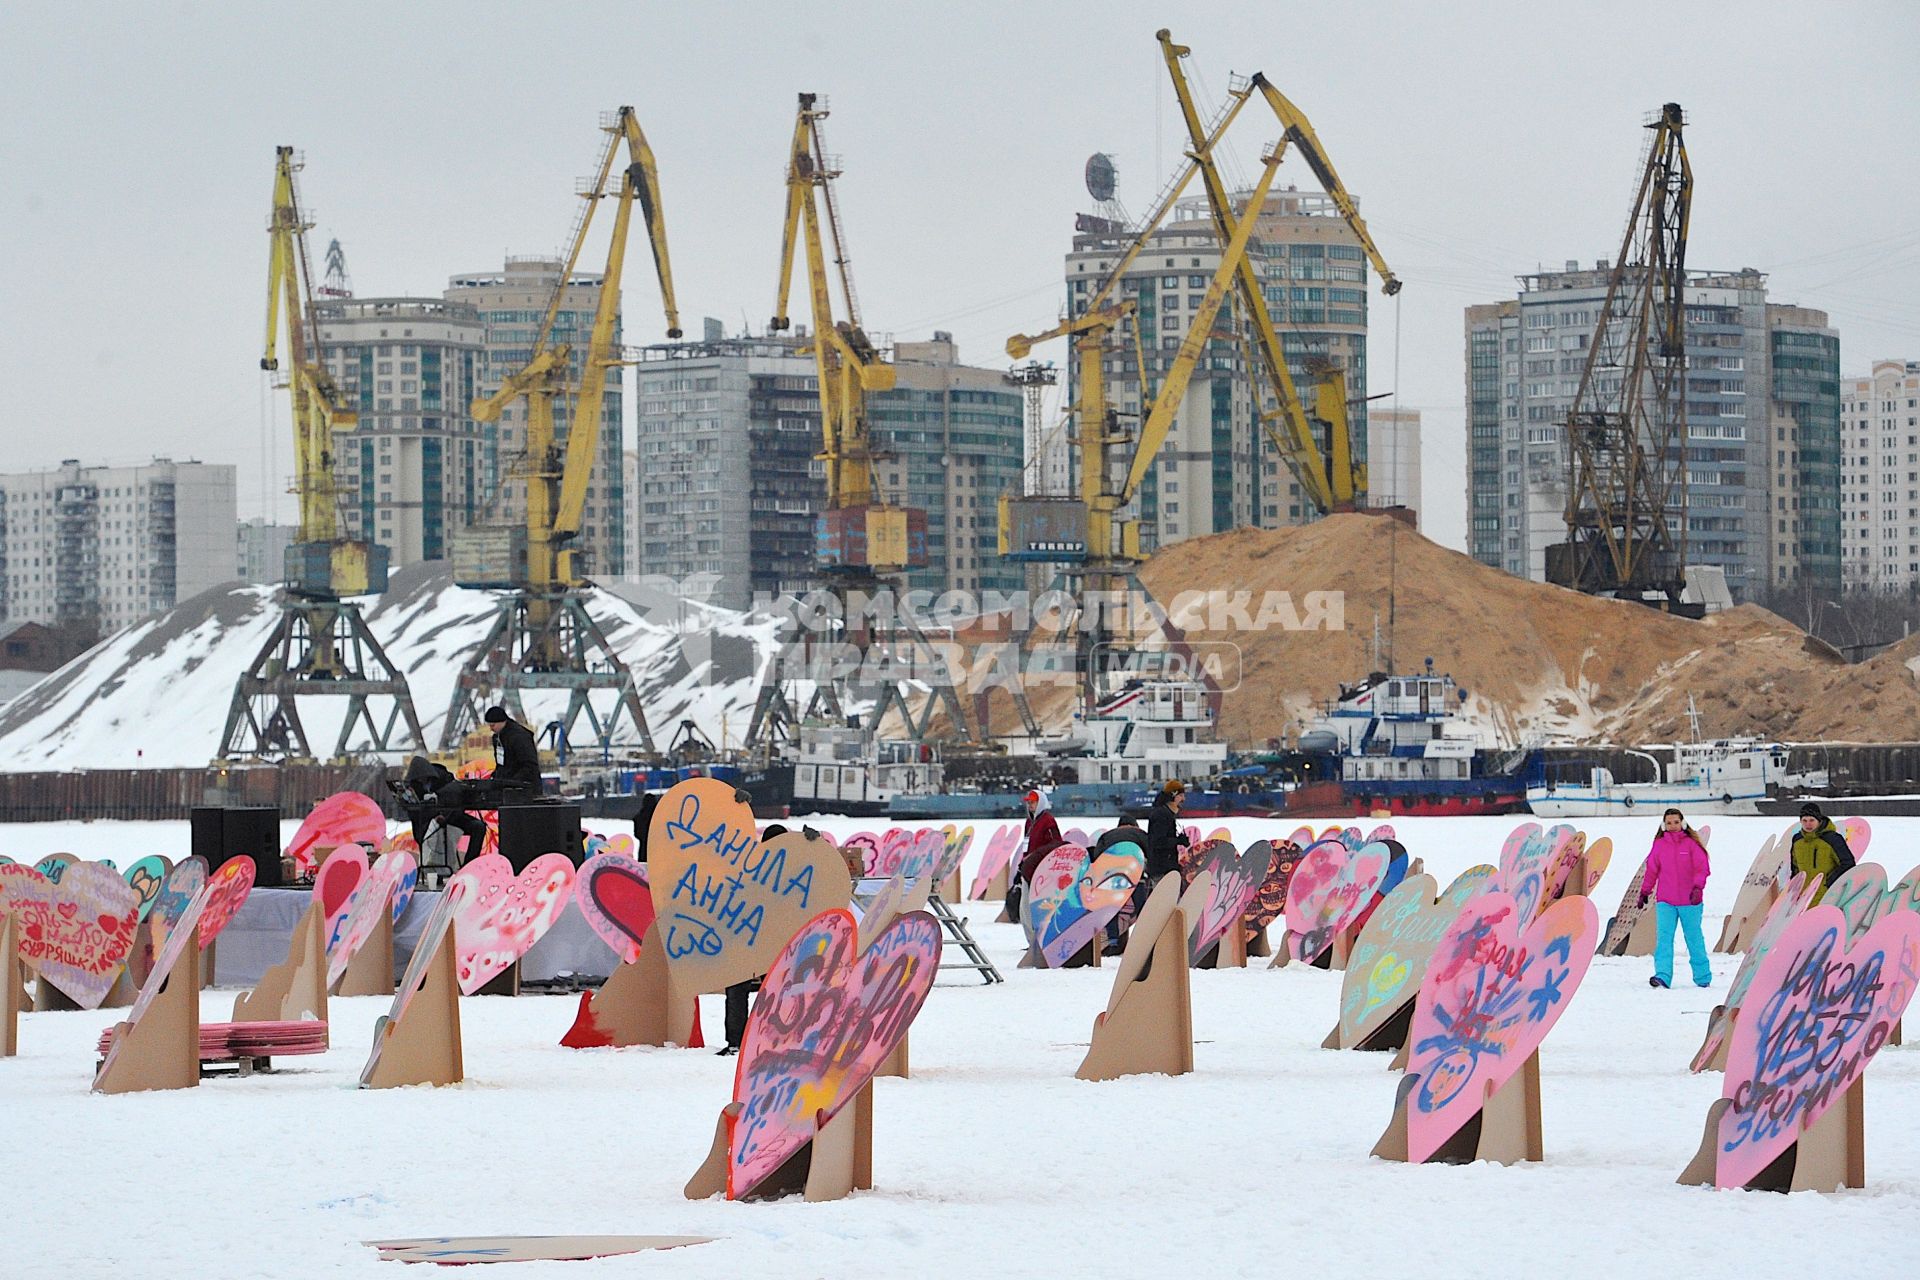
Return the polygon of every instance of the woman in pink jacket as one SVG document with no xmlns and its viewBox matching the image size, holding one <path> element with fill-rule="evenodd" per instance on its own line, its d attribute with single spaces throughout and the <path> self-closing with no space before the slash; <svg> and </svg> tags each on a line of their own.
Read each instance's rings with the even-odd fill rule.
<svg viewBox="0 0 1920 1280">
<path fill-rule="evenodd" d="M 1661 831 L 1655 836 L 1646 863 L 1638 902 L 1643 909 L 1650 899 L 1657 899 L 1657 939 L 1654 956 L 1656 973 L 1649 979 L 1651 987 L 1669 988 L 1672 979 L 1674 926 L 1677 922 L 1684 929 L 1695 985 L 1705 988 L 1712 985 L 1712 974 L 1702 928 L 1703 893 L 1710 869 L 1707 848 L 1677 809 L 1668 808 L 1663 815 Z"/>
</svg>

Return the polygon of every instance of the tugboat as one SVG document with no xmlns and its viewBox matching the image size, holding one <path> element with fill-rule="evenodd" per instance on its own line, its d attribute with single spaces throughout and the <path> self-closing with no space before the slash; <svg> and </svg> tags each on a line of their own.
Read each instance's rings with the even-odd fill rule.
<svg viewBox="0 0 1920 1280">
<path fill-rule="evenodd" d="M 1435 673 L 1429 657 L 1421 674 L 1404 677 L 1375 672 L 1353 686 L 1343 686 L 1327 712 L 1300 738 L 1291 769 L 1293 786 L 1283 792 L 1275 816 L 1320 818 L 1390 814 L 1402 816 L 1445 816 L 1502 814 L 1526 811 L 1525 768 L 1532 754 L 1524 748 L 1496 755 L 1481 748 L 1475 731 L 1458 712 L 1468 696 L 1449 675 Z"/>
</svg>

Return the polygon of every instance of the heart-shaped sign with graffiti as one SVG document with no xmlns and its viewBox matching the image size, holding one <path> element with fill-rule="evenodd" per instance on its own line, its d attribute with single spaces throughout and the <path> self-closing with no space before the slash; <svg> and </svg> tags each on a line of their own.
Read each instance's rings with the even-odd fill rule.
<svg viewBox="0 0 1920 1280">
<path fill-rule="evenodd" d="M 255 862 L 246 856 L 227 859 L 207 881 L 207 898 L 198 922 L 200 945 L 203 949 L 212 944 L 237 914 L 254 887 L 257 872 Z"/>
<path fill-rule="evenodd" d="M 958 871 L 973 841 L 975 829 L 970 826 L 958 831 L 950 824 L 942 829 L 942 848 L 933 872 L 934 884 L 943 884 Z"/>
<path fill-rule="evenodd" d="M 286 850 L 299 876 L 311 873 L 322 850 L 338 850 L 356 844 L 377 850 L 385 846 L 387 839 L 387 822 L 380 805 L 369 796 L 355 792 L 343 792 L 330 796 L 318 803 L 302 823 Z"/>
<path fill-rule="evenodd" d="M 156 951 L 163 947 L 172 929 L 182 917 L 192 899 L 206 884 L 209 878 L 208 865 L 204 857 L 193 855 L 177 863 L 167 877 L 148 914 L 149 928 L 152 944 Z"/>
<path fill-rule="evenodd" d="M 140 918 L 144 921 L 159 896 L 165 880 L 172 868 L 169 860 L 161 855 L 150 855 L 137 860 L 126 869 L 124 877 L 140 898 Z"/>
<path fill-rule="evenodd" d="M 1773 906 L 1755 934 L 1741 965 L 1729 987 L 1720 1018 L 1715 1019 L 1689 1068 L 1696 1073 L 1709 1069 L 1727 1042 L 1732 1023 L 1744 1005 L 1760 967 L 1777 941 L 1787 930 L 1794 919 L 1812 906 L 1824 883 L 1818 876 L 1804 883 L 1796 877 Z"/>
<path fill-rule="evenodd" d="M 1072 895 L 1089 861 L 1088 851 L 1082 845 L 1062 844 L 1046 853 L 1034 868 L 1021 908 L 1022 922 L 1030 943 L 1040 949 L 1045 939 L 1058 937 L 1061 929 L 1054 926 L 1054 918 Z M 1061 921 L 1062 928 L 1072 921 Z"/>
<path fill-rule="evenodd" d="M 1311 830 L 1303 827 L 1294 832 L 1285 843 L 1275 848 L 1267 877 L 1260 887 L 1245 916 L 1245 925 L 1250 940 L 1284 914 L 1291 879 L 1307 847 L 1312 843 Z"/>
<path fill-rule="evenodd" d="M 1583 896 L 1557 901 L 1522 930 L 1523 910 L 1510 894 L 1486 892 L 1460 909 L 1435 948 L 1422 982 L 1410 1032 L 1407 1108 L 1407 1154 L 1412 1162 L 1425 1162 L 1482 1109 L 1494 1092 L 1525 1065 L 1568 1006 L 1585 975 L 1596 948 L 1599 916 L 1591 900 Z"/>
<path fill-rule="evenodd" d="M 1846 1093 L 1897 1027 L 1920 982 L 1920 916 L 1900 911 L 1885 917 L 1848 946 L 1849 924 L 1841 909 L 1822 903 L 1794 917 L 1758 967 L 1742 1014 L 1733 1031 L 1722 1094 L 1729 1104 L 1719 1119 L 1715 1182 L 1722 1188 L 1743 1187 L 1761 1173 Z"/>
<path fill-rule="evenodd" d="M 0 883 L 0 907 L 14 918 L 18 956 L 43 978 L 84 1008 L 97 1008 L 114 985 L 130 953 L 139 921 L 139 895 L 114 868 L 95 862 L 75 862 L 65 867 L 58 883 L 27 868 L 8 866 Z M 14 974 L 4 973 L 0 981 L 14 982 Z"/>
<path fill-rule="evenodd" d="M 1388 869 L 1390 852 L 1385 844 L 1367 845 L 1352 850 L 1336 838 L 1322 841 L 1306 850 L 1291 879 L 1286 910 L 1287 942 L 1292 958 L 1312 964 L 1333 945 L 1334 939 L 1367 909 Z"/>
<path fill-rule="evenodd" d="M 1360 1046 L 1405 1010 L 1417 995 L 1436 947 L 1463 906 L 1490 888 L 1494 869 L 1488 865 L 1458 879 L 1436 900 L 1437 882 L 1428 874 L 1409 876 L 1389 893 L 1363 927 L 1350 954 L 1343 982 L 1336 1042 L 1341 1049 Z"/>
<path fill-rule="evenodd" d="M 1021 844 L 1022 836 L 1020 823 L 1008 823 L 1000 826 L 989 838 L 969 892 L 970 897 L 977 900 L 984 897 L 993 878 L 1006 868 Z"/>
<path fill-rule="evenodd" d="M 365 850 L 355 845 L 337 850 L 329 856 L 316 873 L 314 890 L 323 916 L 323 938 L 329 955 L 336 948 L 350 910 L 354 893 L 370 872 L 370 865 Z"/>
<path fill-rule="evenodd" d="M 1115 917 L 1130 898 L 1144 872 L 1145 855 L 1139 844 L 1124 841 L 1115 843 L 1097 855 L 1088 854 L 1078 858 L 1071 873 L 1074 878 L 1066 896 L 1041 923 L 1034 940 L 1047 967 L 1061 967 L 1079 953 Z"/>
<path fill-rule="evenodd" d="M 505 856 L 490 853 L 468 862 L 448 883 L 464 886 L 454 919 L 457 979 L 463 994 L 471 995 L 522 958 L 554 924 L 573 894 L 575 870 L 565 855 L 550 852 L 532 860 L 517 877 Z"/>
<path fill-rule="evenodd" d="M 1236 850 L 1230 842 L 1211 842 L 1211 851 L 1195 871 L 1212 871 L 1212 879 L 1207 896 L 1190 928 L 1189 945 L 1189 963 L 1198 963 L 1246 913 L 1267 877 L 1272 861 L 1272 847 L 1267 841 L 1258 841 L 1243 852 Z"/>
<path fill-rule="evenodd" d="M 655 910 L 649 886 L 647 867 L 618 852 L 605 852 L 589 860 L 581 867 L 575 890 L 575 902 L 588 926 L 612 949 L 623 964 L 638 960 L 643 942 L 654 921 Z"/>
<path fill-rule="evenodd" d="M 734 1088 L 738 1112 L 729 1119 L 727 1194 L 732 1199 L 744 1197 L 789 1159 L 857 1095 L 904 1036 L 923 1005 L 937 973 L 941 949 L 940 925 L 924 911 L 900 916 L 861 952 L 855 916 L 843 908 L 819 913 L 800 928 L 772 962 L 742 1041 Z"/>
<path fill-rule="evenodd" d="M 383 855 L 360 882 L 350 900 L 337 933 L 327 949 L 328 967 L 326 980 L 329 987 L 340 981 L 351 963 L 379 929 L 383 919 L 397 923 L 411 899 L 418 876 L 417 864 L 412 854 L 402 851 L 393 851 Z"/>
<path fill-rule="evenodd" d="M 1547 876 L 1554 863 L 1557 851 L 1578 833 L 1570 825 L 1562 824 L 1543 830 L 1538 824 L 1528 823 L 1515 828 L 1503 846 L 1500 863 L 1499 888 L 1515 900 L 1524 919 L 1532 920 L 1547 897 Z"/>
</svg>

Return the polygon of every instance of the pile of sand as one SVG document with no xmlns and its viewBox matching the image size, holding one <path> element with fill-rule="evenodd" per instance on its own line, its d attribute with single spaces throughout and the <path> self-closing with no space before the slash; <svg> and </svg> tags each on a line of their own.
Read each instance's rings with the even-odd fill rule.
<svg viewBox="0 0 1920 1280">
<path fill-rule="evenodd" d="M 1686 740 L 1688 695 L 1696 699 L 1704 736 L 1755 734 L 1789 740 L 1905 741 L 1920 736 L 1920 636 L 1859 666 L 1767 610 L 1745 605 L 1698 622 L 1515 578 L 1433 543 L 1399 522 L 1377 516 L 1343 515 L 1291 530 L 1242 530 L 1190 540 L 1160 552 L 1142 569 L 1144 583 L 1185 625 L 1188 640 L 1231 643 L 1240 651 L 1240 682 L 1224 698 L 1222 732 L 1236 747 L 1294 738 L 1339 688 L 1373 671 L 1376 618 L 1381 650 L 1377 668 L 1405 674 L 1421 671 L 1427 658 L 1468 692 L 1467 710 L 1491 742 Z M 1056 692 L 1033 699 L 1043 721 L 1063 721 L 1072 702 Z M 1233 597 L 1245 591 L 1244 618 L 1257 623 L 1265 607 L 1267 627 L 1248 630 Z M 992 725 L 997 733 L 1014 729 L 997 701 Z M 1196 604 L 1191 592 L 1220 592 L 1218 609 L 1205 597 Z M 1338 604 L 1316 615 L 1314 600 Z"/>
</svg>

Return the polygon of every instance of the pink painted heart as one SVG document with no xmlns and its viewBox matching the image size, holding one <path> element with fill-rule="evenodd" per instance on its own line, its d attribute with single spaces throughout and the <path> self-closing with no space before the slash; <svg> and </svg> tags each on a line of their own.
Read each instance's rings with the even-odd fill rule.
<svg viewBox="0 0 1920 1280">
<path fill-rule="evenodd" d="M 1081 951 L 1127 904 L 1145 869 L 1145 855 L 1140 843 L 1118 841 L 1097 855 L 1088 855 L 1077 863 L 1067 895 L 1036 929 L 1035 942 L 1047 967 L 1061 967 Z"/>
<path fill-rule="evenodd" d="M 1557 850 L 1575 833 L 1571 826 L 1562 824 L 1543 831 L 1537 824 L 1528 823 L 1516 828 L 1503 847 L 1500 868 L 1499 889 L 1515 899 L 1524 919 L 1532 920 L 1547 897 L 1547 877 Z"/>
<path fill-rule="evenodd" d="M 1212 872 L 1212 882 L 1206 899 L 1197 916 L 1190 933 L 1190 962 L 1197 962 L 1224 937 L 1228 929 L 1243 917 L 1265 881 L 1273 860 L 1272 846 L 1266 841 L 1256 842 L 1243 853 L 1226 841 L 1211 842 L 1212 852 L 1195 870 Z"/>
<path fill-rule="evenodd" d="M 585 862 L 578 875 L 574 900 L 589 928 L 610 947 L 624 964 L 638 960 L 644 939 L 656 917 L 645 866 L 618 852 L 605 852 Z"/>
<path fill-rule="evenodd" d="M 1761 965 L 1795 919 L 1811 907 L 1824 882 L 1817 877 L 1804 884 L 1796 877 L 1765 917 L 1729 987 L 1724 1007 L 1732 1015 L 1743 1007 Z M 1728 1021 L 1724 1018 L 1715 1020 L 1690 1066 L 1690 1070 L 1696 1073 L 1707 1070 L 1726 1041 L 1730 1028 Z"/>
<path fill-rule="evenodd" d="M 1369 845 L 1352 851 L 1337 839 L 1326 839 L 1306 851 L 1293 873 L 1286 908 L 1288 943 L 1295 958 L 1312 964 L 1331 946 L 1335 938 L 1370 905 L 1391 862 L 1387 845 Z"/>
<path fill-rule="evenodd" d="M 1859 937 L 1869 925 L 1889 887 L 1885 868 L 1876 863 L 1858 863 L 1835 880 L 1820 900 L 1821 905 L 1837 907 L 1846 918 L 1849 938 Z"/>
<path fill-rule="evenodd" d="M 468 862 L 450 881 L 466 885 L 455 915 L 456 969 L 462 993 L 471 995 L 520 959 L 549 930 L 572 896 L 575 870 L 564 854 L 552 853 L 535 858 L 516 878 L 506 857 L 492 853 Z"/>
<path fill-rule="evenodd" d="M 907 854 L 897 871 L 906 881 L 925 880 L 931 878 L 946 847 L 946 838 L 938 828 L 922 828 L 914 834 Z"/>
<path fill-rule="evenodd" d="M 413 855 L 402 851 L 383 854 L 355 889 L 327 952 L 328 960 L 327 983 L 329 987 L 339 982 L 354 959 L 379 928 L 383 919 L 397 921 L 411 898 L 418 873 Z"/>
<path fill-rule="evenodd" d="M 336 794 L 318 803 L 301 825 L 286 850 L 299 875 L 311 872 L 322 851 L 359 843 L 375 849 L 383 848 L 387 837 L 386 818 L 378 803 L 363 793 L 345 792 Z"/>
<path fill-rule="evenodd" d="M 925 1001 L 938 970 L 942 938 L 938 921 L 923 911 L 900 916 L 861 952 L 855 918 L 847 909 L 833 909 L 816 916 L 794 934 L 770 967 L 742 1042 L 733 1092 L 740 1109 L 729 1121 L 728 1198 L 737 1199 L 749 1193 L 790 1158 L 860 1092 L 907 1031 Z"/>
<path fill-rule="evenodd" d="M 976 900 L 985 897 L 990 883 L 998 873 L 1005 869 L 1022 842 L 1020 824 L 1002 824 L 989 839 L 970 889 L 969 897 Z"/>
<path fill-rule="evenodd" d="M 1920 916 L 1899 911 L 1879 921 L 1849 947 L 1847 918 L 1840 909 L 1823 903 L 1795 916 L 1760 964 L 1730 1045 L 1722 1096 L 1730 1102 L 1719 1122 L 1715 1182 L 1722 1188 L 1743 1187 L 1764 1170 L 1851 1087 L 1898 1026 L 1920 980 Z"/>
<path fill-rule="evenodd" d="M 19 958 L 83 1008 L 98 1008 L 117 979 L 130 952 L 139 922 L 140 896 L 115 869 L 98 862 L 75 862 L 65 867 L 57 883 L 24 868 L 6 868 L 4 908 L 15 919 Z M 0 974 L 0 981 L 13 981 L 12 974 Z"/>
<path fill-rule="evenodd" d="M 224 863 L 207 881 L 207 901 L 199 919 L 200 947 L 209 946 L 229 924 L 252 891 L 256 876 L 256 865 L 250 857 L 234 857 Z"/>
<path fill-rule="evenodd" d="M 1570 1003 L 1588 968 L 1596 947 L 1599 917 L 1591 900 L 1583 896 L 1556 901 L 1522 932 L 1522 909 L 1510 894 L 1484 893 L 1463 908 L 1436 945 L 1423 979 L 1410 1032 L 1409 1080 L 1415 1080 L 1407 1098 L 1408 1159 L 1425 1162 L 1476 1115 L 1497 1088 L 1522 1069 Z"/>
</svg>

